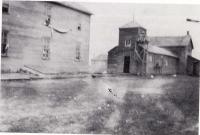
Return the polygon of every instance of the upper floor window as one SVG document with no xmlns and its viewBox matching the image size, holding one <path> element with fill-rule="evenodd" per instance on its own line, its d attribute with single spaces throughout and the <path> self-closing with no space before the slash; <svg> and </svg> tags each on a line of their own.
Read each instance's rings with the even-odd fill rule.
<svg viewBox="0 0 200 135">
<path fill-rule="evenodd" d="M 50 45 L 49 47 L 50 41 L 50 37 L 43 37 L 42 40 L 43 40 L 43 44 L 42 57 L 43 60 L 49 60 L 50 58 Z"/>
<path fill-rule="evenodd" d="M 78 61 L 80 61 L 81 57 L 80 47 L 79 43 L 76 47 L 76 55 L 75 59 Z"/>
<path fill-rule="evenodd" d="M 8 41 L 8 31 L 6 30 L 2 30 L 2 36 L 1 49 L 1 56 L 7 56 L 9 46 Z"/>
<path fill-rule="evenodd" d="M 45 21 L 45 25 L 48 26 L 51 24 L 51 15 L 48 15 L 46 20 Z"/>
<path fill-rule="evenodd" d="M 77 30 L 78 29 L 80 32 L 81 30 L 81 24 L 78 24 Z"/>
<path fill-rule="evenodd" d="M 3 15 L 4 14 L 8 14 L 9 12 L 9 4 L 7 3 L 3 3 L 2 10 Z"/>
<path fill-rule="evenodd" d="M 188 46 L 188 55 L 191 55 L 192 49 L 192 47 L 190 46 Z"/>
<path fill-rule="evenodd" d="M 168 66 L 168 62 L 169 61 L 165 60 L 165 65 Z"/>
<path fill-rule="evenodd" d="M 125 47 L 131 47 L 131 40 L 125 40 Z"/>
<path fill-rule="evenodd" d="M 52 6 L 48 3 L 45 3 L 45 13 L 47 17 L 45 21 L 45 25 L 48 26 L 51 24 L 51 10 Z"/>
</svg>

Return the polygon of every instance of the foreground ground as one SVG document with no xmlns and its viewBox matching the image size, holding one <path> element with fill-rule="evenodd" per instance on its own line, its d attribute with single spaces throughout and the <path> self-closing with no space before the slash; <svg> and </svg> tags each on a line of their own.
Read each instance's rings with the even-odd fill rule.
<svg viewBox="0 0 200 135">
<path fill-rule="evenodd" d="M 127 134 L 136 135 L 197 135 L 198 127 L 198 112 L 199 82 L 198 78 L 185 76 L 171 77 L 173 76 L 157 77 L 152 79 L 130 76 L 121 76 L 119 77 L 79 78 L 68 79 L 46 80 L 22 81 L 17 81 L 1 82 L 0 116 L 0 131 L 7 132 L 33 132 L 56 133 L 105 133 L 127 135 Z"/>
</svg>

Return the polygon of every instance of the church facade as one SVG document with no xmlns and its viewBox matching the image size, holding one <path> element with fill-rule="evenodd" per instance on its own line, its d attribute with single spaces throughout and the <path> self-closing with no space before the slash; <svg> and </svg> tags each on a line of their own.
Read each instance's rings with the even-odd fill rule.
<svg viewBox="0 0 200 135">
<path fill-rule="evenodd" d="M 89 61 L 89 51 L 90 29 L 90 19 L 91 13 L 86 9 L 77 3 L 66 2 L 40 1 L 4 1 L 2 5 L 2 28 L 1 61 L 1 68 L 2 72 L 15 72 L 24 67 L 46 74 L 51 73 L 74 72 L 87 72 Z"/>
<path fill-rule="evenodd" d="M 119 28 L 119 45 L 115 47 L 108 52 L 108 73 L 128 73 L 141 75 L 156 74 L 182 74 L 199 75 L 199 61 L 191 56 L 191 53 L 193 48 L 193 44 L 192 39 L 189 32 L 184 36 L 162 37 L 148 37 L 146 33 L 146 29 L 137 23 L 132 21 Z"/>
</svg>

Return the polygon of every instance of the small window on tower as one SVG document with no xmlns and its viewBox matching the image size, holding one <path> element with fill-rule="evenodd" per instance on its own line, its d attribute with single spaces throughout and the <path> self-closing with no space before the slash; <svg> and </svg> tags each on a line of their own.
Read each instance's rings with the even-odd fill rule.
<svg viewBox="0 0 200 135">
<path fill-rule="evenodd" d="M 125 47 L 131 47 L 131 40 L 125 40 Z"/>
<path fill-rule="evenodd" d="M 3 3 L 2 12 L 4 14 L 8 14 L 9 12 L 9 4 L 7 3 Z"/>
<path fill-rule="evenodd" d="M 145 31 L 143 30 L 142 29 L 141 34 L 144 34 L 145 36 Z"/>
</svg>

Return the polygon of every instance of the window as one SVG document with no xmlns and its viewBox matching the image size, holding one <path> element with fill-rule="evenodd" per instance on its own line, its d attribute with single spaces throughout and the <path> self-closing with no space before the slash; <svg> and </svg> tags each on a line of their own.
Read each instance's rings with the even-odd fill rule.
<svg viewBox="0 0 200 135">
<path fill-rule="evenodd" d="M 81 30 L 81 24 L 79 24 L 77 28 L 80 32 Z"/>
<path fill-rule="evenodd" d="M 50 45 L 49 47 L 50 41 L 50 37 L 43 37 L 43 45 L 44 43 L 42 54 L 42 59 L 45 60 L 49 60 L 50 58 Z"/>
<path fill-rule="evenodd" d="M 45 13 L 47 17 L 45 21 L 45 25 L 48 26 L 51 24 L 51 12 L 52 6 L 48 3 L 45 4 L 46 10 L 45 8 Z"/>
<path fill-rule="evenodd" d="M 149 61 L 152 62 L 153 60 L 153 59 L 152 55 L 149 55 Z"/>
<path fill-rule="evenodd" d="M 139 35 L 143 37 L 146 35 L 145 31 L 144 30 L 140 30 L 140 31 Z"/>
<path fill-rule="evenodd" d="M 4 30 L 2 30 L 2 36 L 1 49 L 1 56 L 7 56 L 9 46 L 8 41 L 8 31 Z"/>
<path fill-rule="evenodd" d="M 78 61 L 80 61 L 81 58 L 80 53 L 80 45 L 77 45 L 76 48 L 76 55 L 75 59 Z"/>
<path fill-rule="evenodd" d="M 168 62 L 166 58 L 165 61 L 165 66 L 168 66 Z"/>
<path fill-rule="evenodd" d="M 8 14 L 9 12 L 9 4 L 7 3 L 3 3 L 2 12 L 4 14 Z"/>
<path fill-rule="evenodd" d="M 125 40 L 125 47 L 131 47 L 131 40 Z"/>
<path fill-rule="evenodd" d="M 48 15 L 46 20 L 45 21 L 45 25 L 48 26 L 51 24 L 51 15 Z"/>
<path fill-rule="evenodd" d="M 144 32 L 142 29 L 141 34 L 145 35 L 145 30 Z"/>
<path fill-rule="evenodd" d="M 192 45 L 188 46 L 188 54 L 191 55 L 192 47 L 190 46 Z"/>
</svg>

